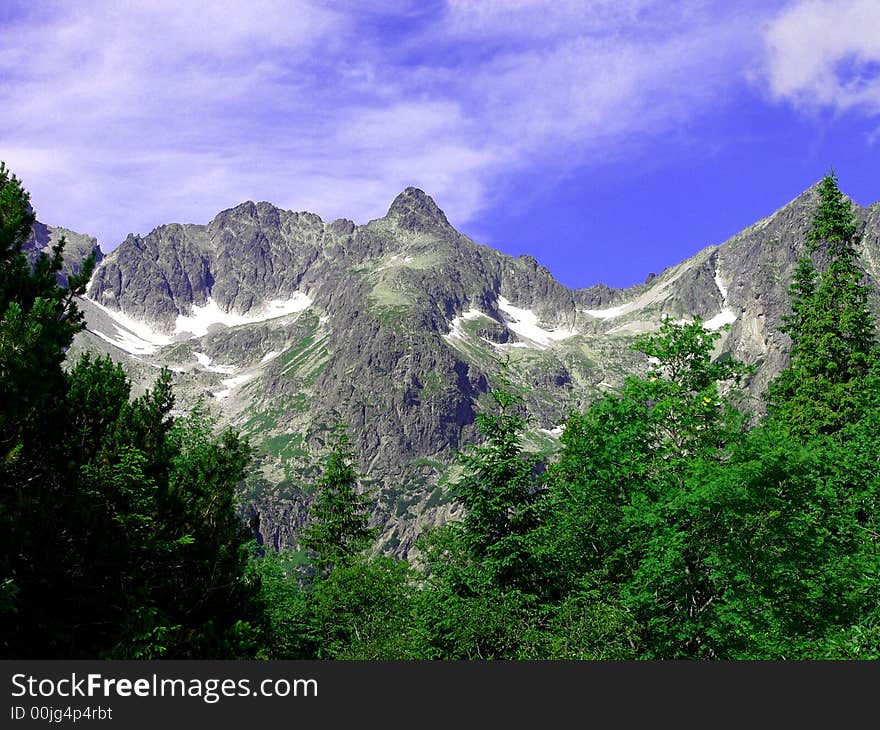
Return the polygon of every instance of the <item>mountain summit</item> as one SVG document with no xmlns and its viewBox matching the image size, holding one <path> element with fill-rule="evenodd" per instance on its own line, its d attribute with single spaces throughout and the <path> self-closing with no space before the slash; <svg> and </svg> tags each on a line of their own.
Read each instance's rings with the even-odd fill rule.
<svg viewBox="0 0 880 730">
<path fill-rule="evenodd" d="M 432 198 L 420 189 L 413 187 L 408 187 L 397 196 L 392 203 L 385 218 L 396 223 L 402 229 L 419 232 L 428 231 L 440 227 L 451 227 L 445 215 Z"/>
</svg>

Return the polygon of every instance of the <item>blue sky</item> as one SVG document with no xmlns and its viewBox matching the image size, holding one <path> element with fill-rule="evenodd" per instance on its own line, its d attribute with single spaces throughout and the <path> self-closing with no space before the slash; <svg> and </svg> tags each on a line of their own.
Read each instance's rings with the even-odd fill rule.
<svg viewBox="0 0 880 730">
<path fill-rule="evenodd" d="M 794 198 L 834 166 L 843 190 L 862 205 L 880 200 L 880 3 L 875 0 L 584 0 L 319 2 L 315 0 L 194 3 L 183 0 L 0 3 L 0 157 L 23 179 L 41 220 L 97 236 L 106 252 L 132 232 L 143 234 L 166 222 L 208 222 L 218 211 L 249 199 L 361 222 L 383 215 L 395 194 L 412 184 L 431 194 L 457 228 L 478 241 L 512 254 L 531 253 L 568 286 L 629 285 L 733 234 Z"/>
</svg>

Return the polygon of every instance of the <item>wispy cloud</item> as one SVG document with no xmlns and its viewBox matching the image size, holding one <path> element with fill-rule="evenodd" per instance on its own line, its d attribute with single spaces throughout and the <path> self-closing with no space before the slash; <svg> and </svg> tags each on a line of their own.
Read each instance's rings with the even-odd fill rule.
<svg viewBox="0 0 880 730">
<path fill-rule="evenodd" d="M 0 153 L 23 178 L 43 220 L 97 234 L 106 249 L 118 243 L 128 231 L 143 232 L 167 221 L 206 221 L 220 209 L 247 199 L 270 200 L 285 207 L 362 220 L 381 215 L 393 196 L 406 185 L 419 185 L 435 196 L 455 224 L 471 221 L 488 202 L 495 182 L 514 171 L 577 165 L 621 153 L 636 139 L 655 138 L 728 99 L 744 78 L 743 68 L 759 54 L 764 3 L 687 2 L 671 3 L 665 0 L 476 2 L 454 0 L 442 5 L 400 1 L 378 11 L 359 4 L 269 1 L 194 3 L 171 1 L 107 2 L 29 3 L 10 13 L 0 32 Z M 799 89 L 780 64 L 773 92 L 783 96 Z"/>
<path fill-rule="evenodd" d="M 841 111 L 857 109 L 872 114 L 880 113 L 880 6 L 876 0 L 801 0 L 792 4 L 771 23 L 767 31 L 767 79 L 770 91 L 774 98 L 791 102 L 804 109 L 811 110 L 829 107 Z"/>
</svg>

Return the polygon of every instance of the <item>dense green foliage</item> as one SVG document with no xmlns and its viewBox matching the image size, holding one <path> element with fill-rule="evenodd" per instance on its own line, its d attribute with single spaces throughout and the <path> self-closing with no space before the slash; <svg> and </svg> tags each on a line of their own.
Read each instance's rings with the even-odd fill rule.
<svg viewBox="0 0 880 730">
<path fill-rule="evenodd" d="M 320 658 L 380 659 L 411 658 L 411 649 L 419 643 L 412 639 L 411 609 L 415 594 L 414 575 L 405 561 L 389 557 L 366 555 L 376 532 L 370 528 L 367 497 L 357 490 L 359 478 L 344 427 L 337 424 L 321 476 L 315 485 L 309 521 L 299 538 L 308 560 L 299 563 L 288 554 L 268 552 L 254 561 L 253 570 L 260 578 L 268 625 L 266 655 L 271 658 L 288 659 Z"/>
<path fill-rule="evenodd" d="M 161 372 L 152 390 L 133 400 L 123 368 L 107 359 L 84 357 L 68 371 L 61 369 L 64 355 L 83 320 L 73 297 L 83 291 L 95 261 L 90 258 L 64 289 L 57 284 L 64 247 L 63 239 L 31 268 L 22 250 L 34 220 L 27 194 L 16 179 L 0 166 L 0 510 L 0 655 L 16 657 L 235 657 L 255 654 L 259 635 L 258 585 L 248 582 L 245 545 L 249 536 L 233 508 L 235 489 L 249 461 L 249 447 L 230 432 L 215 437 L 211 424 L 198 414 L 180 420 L 170 417 L 174 400 L 168 371 Z"/>
<path fill-rule="evenodd" d="M 21 251 L 34 217 L 19 182 L 0 167 L 0 651 L 4 656 L 243 657 L 294 659 L 803 659 L 880 658 L 880 367 L 867 286 L 858 259 L 859 226 L 832 173 L 820 184 L 815 217 L 790 290 L 792 307 L 784 326 L 792 342 L 790 364 L 767 389 L 768 415 L 760 420 L 743 411 L 738 395 L 750 369 L 716 351 L 720 333 L 695 322 L 666 322 L 633 345 L 648 362 L 647 372 L 568 418 L 557 459 L 544 464 L 522 446 L 527 424 L 520 391 L 503 377 L 477 421 L 483 439 L 460 454 L 461 477 L 450 489 L 464 516 L 424 535 L 411 552 L 412 562 L 376 554 L 370 507 L 344 427 L 337 426 L 312 494 L 309 519 L 299 535 L 299 551 L 279 553 L 253 545 L 235 507 L 236 489 L 249 465 L 249 446 L 230 431 L 219 435 L 201 412 L 174 419 L 170 374 L 163 371 L 150 391 L 134 399 L 123 369 L 109 360 L 84 357 L 64 372 L 62 359 L 82 320 L 72 297 L 85 285 L 92 263 L 63 290 L 56 283 L 63 245 L 30 267 Z"/>
</svg>

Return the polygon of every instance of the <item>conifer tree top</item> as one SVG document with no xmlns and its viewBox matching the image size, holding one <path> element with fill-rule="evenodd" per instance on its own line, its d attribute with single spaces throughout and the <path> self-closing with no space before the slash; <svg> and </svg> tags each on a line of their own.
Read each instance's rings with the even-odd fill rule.
<svg viewBox="0 0 880 730">
<path fill-rule="evenodd" d="M 820 202 L 815 212 L 807 242 L 810 251 L 815 253 L 824 243 L 828 248 L 828 252 L 833 256 L 840 255 L 847 246 L 855 240 L 858 226 L 850 201 L 840 191 L 836 174 L 832 169 L 821 181 L 819 187 Z"/>
</svg>

